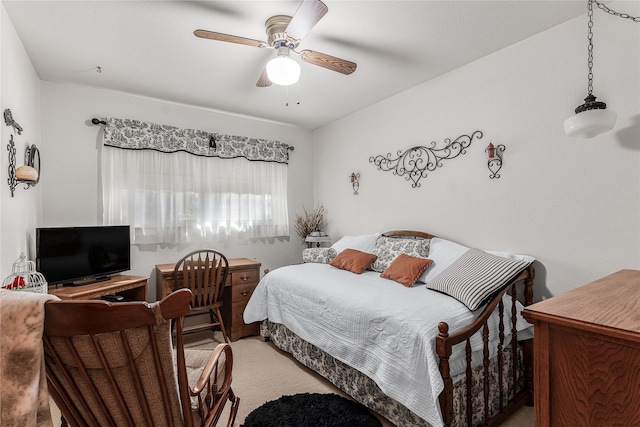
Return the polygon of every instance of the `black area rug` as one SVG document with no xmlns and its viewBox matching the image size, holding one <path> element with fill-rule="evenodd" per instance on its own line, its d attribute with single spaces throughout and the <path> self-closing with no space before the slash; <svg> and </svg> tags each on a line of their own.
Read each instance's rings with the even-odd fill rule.
<svg viewBox="0 0 640 427">
<path fill-rule="evenodd" d="M 338 395 L 332 394 L 305 393 L 288 396 L 283 396 L 279 399 L 267 402 L 250 413 L 246 418 L 241 427 L 381 427 L 381 422 L 362 405 Z"/>
</svg>

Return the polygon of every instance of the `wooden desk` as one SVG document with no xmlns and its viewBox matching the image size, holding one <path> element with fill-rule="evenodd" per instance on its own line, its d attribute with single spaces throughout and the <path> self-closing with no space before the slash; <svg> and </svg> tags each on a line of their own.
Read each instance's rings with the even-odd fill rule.
<svg viewBox="0 0 640 427">
<path fill-rule="evenodd" d="M 229 258 L 229 270 L 223 295 L 222 317 L 230 340 L 235 341 L 242 337 L 259 334 L 259 321 L 248 325 L 244 323 L 242 315 L 248 301 L 260 279 L 260 262 L 245 258 Z M 172 292 L 174 287 L 173 271 L 176 263 L 156 265 L 156 299 L 160 299 Z"/>
<path fill-rule="evenodd" d="M 59 286 L 56 288 L 50 286 L 48 293 L 55 295 L 61 299 L 66 300 L 95 299 L 103 295 L 116 294 L 121 295 L 128 300 L 147 301 L 148 295 L 147 283 L 149 278 L 145 277 L 125 275 L 113 275 L 109 280 L 80 286 Z"/>
<path fill-rule="evenodd" d="M 597 426 L 634 425 L 640 418 L 640 317 L 640 270 L 623 270 L 581 287 L 527 307 L 523 312 L 525 319 L 534 324 L 534 381 L 536 421 L 538 427 L 555 426 Z"/>
</svg>

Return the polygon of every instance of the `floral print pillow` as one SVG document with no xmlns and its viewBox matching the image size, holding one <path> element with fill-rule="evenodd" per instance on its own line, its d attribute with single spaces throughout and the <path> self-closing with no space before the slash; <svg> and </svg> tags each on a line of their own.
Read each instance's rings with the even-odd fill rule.
<svg viewBox="0 0 640 427">
<path fill-rule="evenodd" d="M 326 264 L 330 263 L 337 254 L 336 250 L 330 247 L 331 248 L 308 248 L 304 249 L 303 254 L 303 262 L 308 263 L 310 262 L 315 263 L 322 263 Z"/>
<path fill-rule="evenodd" d="M 430 243 L 430 239 L 417 239 L 397 238 L 380 236 L 376 242 L 373 252 L 377 256 L 377 260 L 371 265 L 370 269 L 381 273 L 385 271 L 397 256 L 403 253 L 413 257 L 424 258 L 428 258 Z"/>
</svg>

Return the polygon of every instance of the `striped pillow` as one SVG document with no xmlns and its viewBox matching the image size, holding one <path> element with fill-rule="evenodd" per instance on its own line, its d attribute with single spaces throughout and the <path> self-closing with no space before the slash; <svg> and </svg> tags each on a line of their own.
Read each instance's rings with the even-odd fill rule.
<svg viewBox="0 0 640 427">
<path fill-rule="evenodd" d="M 486 299 L 514 278 L 531 263 L 527 261 L 513 260 L 489 254 L 478 249 L 474 248 L 468 250 L 456 261 L 444 270 L 427 284 L 427 288 L 442 292 L 460 301 L 473 311 L 482 305 Z"/>
</svg>

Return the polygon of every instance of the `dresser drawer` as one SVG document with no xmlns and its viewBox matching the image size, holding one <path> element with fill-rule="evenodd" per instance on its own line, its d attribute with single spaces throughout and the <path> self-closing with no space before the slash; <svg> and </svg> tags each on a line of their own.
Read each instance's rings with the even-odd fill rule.
<svg viewBox="0 0 640 427">
<path fill-rule="evenodd" d="M 231 302 L 233 303 L 242 302 L 246 303 L 251 296 L 257 285 L 256 283 L 250 283 L 248 284 L 242 284 L 236 285 L 231 287 Z"/>
<path fill-rule="evenodd" d="M 248 269 L 246 270 L 233 271 L 231 274 L 231 285 L 251 284 L 249 283 L 257 284 L 259 277 L 259 269 Z"/>
</svg>

